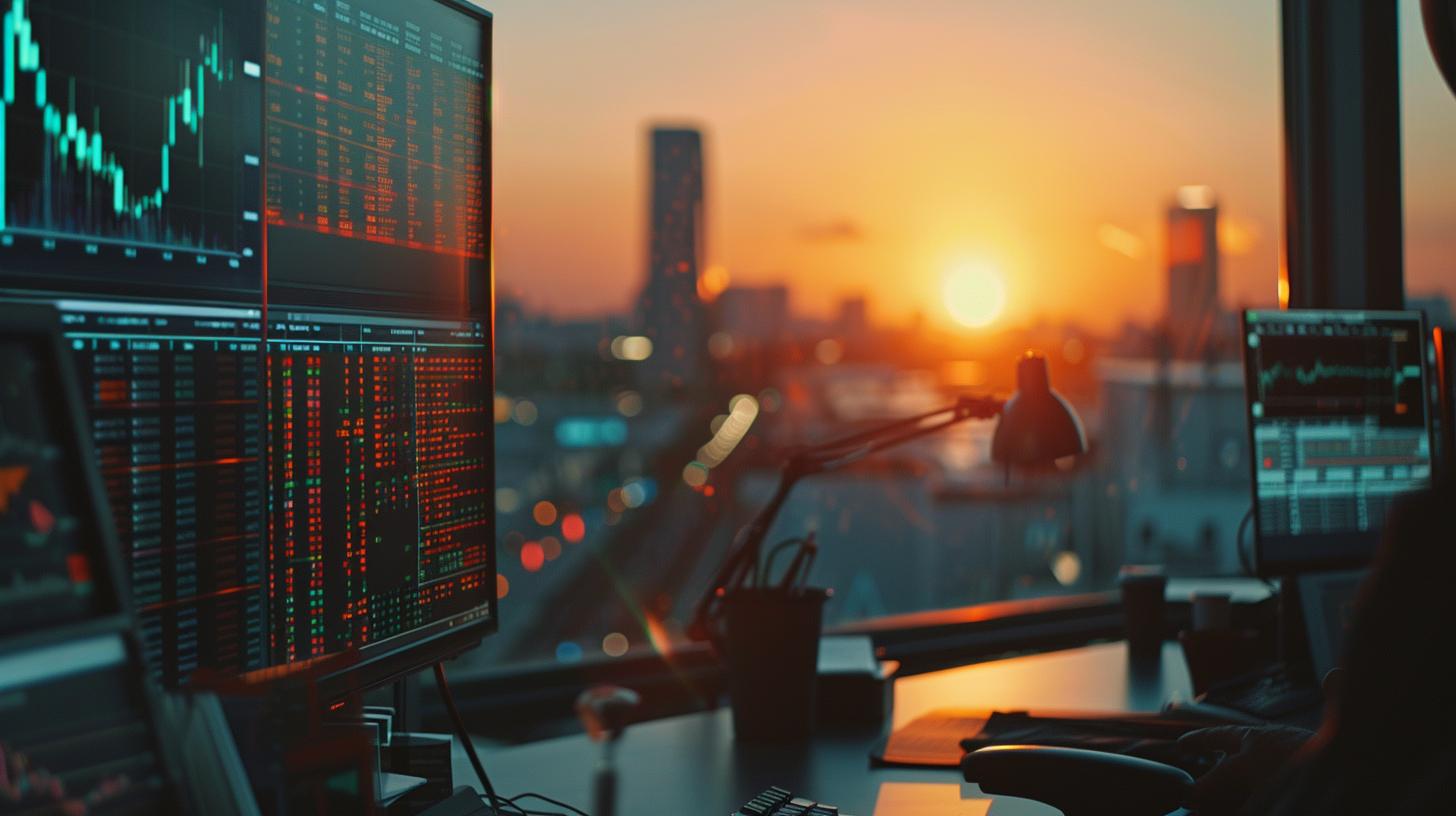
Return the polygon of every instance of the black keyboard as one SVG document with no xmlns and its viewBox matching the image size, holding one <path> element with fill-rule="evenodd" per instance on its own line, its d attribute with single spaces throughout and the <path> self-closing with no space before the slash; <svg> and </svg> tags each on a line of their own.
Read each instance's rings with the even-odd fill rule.
<svg viewBox="0 0 1456 816">
<path fill-rule="evenodd" d="M 846 816 L 835 806 L 819 802 L 796 795 L 789 791 L 779 787 L 770 787 L 736 810 L 731 816 Z"/>
<path fill-rule="evenodd" d="M 1276 669 L 1256 675 L 1248 676 L 1210 689 L 1201 701 L 1251 715 L 1265 720 L 1278 721 L 1299 714 L 1318 711 L 1323 701 L 1322 691 L 1311 684 L 1292 678 L 1281 669 Z"/>
</svg>

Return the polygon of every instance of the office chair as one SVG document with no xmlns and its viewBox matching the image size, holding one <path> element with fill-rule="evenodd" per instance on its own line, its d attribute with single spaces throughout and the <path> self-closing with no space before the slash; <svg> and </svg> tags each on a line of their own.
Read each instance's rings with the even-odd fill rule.
<svg viewBox="0 0 1456 816">
<path fill-rule="evenodd" d="M 1456 0 L 1422 0 L 1421 7 L 1427 39 L 1436 63 L 1452 92 L 1456 94 Z"/>
<path fill-rule="evenodd" d="M 1010 745 L 983 748 L 966 754 L 961 764 L 965 780 L 978 784 L 983 792 L 1043 802 L 1062 811 L 1065 816 L 1162 816 L 1183 806 L 1192 792 L 1194 779 L 1184 770 L 1155 761 L 1119 754 L 1075 748 Z"/>
</svg>

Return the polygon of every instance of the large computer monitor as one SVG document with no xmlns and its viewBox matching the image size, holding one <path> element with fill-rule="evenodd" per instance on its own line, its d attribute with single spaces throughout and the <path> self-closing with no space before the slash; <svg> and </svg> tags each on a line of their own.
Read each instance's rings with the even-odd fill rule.
<svg viewBox="0 0 1456 816">
<path fill-rule="evenodd" d="M 1421 313 L 1396 311 L 1249 310 L 1244 315 L 1246 389 L 1252 456 L 1257 569 L 1262 575 L 1287 575 L 1361 565 L 1368 561 L 1377 546 L 1388 511 L 1398 496 L 1430 485 L 1433 464 L 1428 349 Z"/>
<path fill-rule="evenodd" d="M 4 3 L 0 145 L 0 302 L 43 301 L 58 308 L 88 411 L 88 426 L 119 535 L 126 575 L 134 593 L 149 662 L 168 685 L 181 685 L 201 666 L 239 672 L 263 667 L 266 659 L 262 270 L 263 150 L 263 13 L 258 0 L 160 0 L 151 3 L 11 0 Z"/>
<path fill-rule="evenodd" d="M 58 309 L 115 526 L 148 662 L 168 686 L 183 685 L 201 668 L 236 673 L 356 648 L 361 658 L 336 688 L 373 684 L 463 650 L 495 626 L 490 336 L 490 15 L 453 0 L 219 0 L 104 3 L 5 1 L 0 91 L 0 306 L 42 302 Z"/>
<path fill-rule="evenodd" d="M 356 0 L 347 4 L 269 0 L 266 203 L 268 255 L 269 487 L 271 654 L 277 664 L 357 650 L 359 660 L 337 677 L 325 678 L 325 689 L 352 689 L 379 683 L 465 650 L 496 626 L 490 295 L 490 16 L 472 5 L 448 0 Z"/>
</svg>

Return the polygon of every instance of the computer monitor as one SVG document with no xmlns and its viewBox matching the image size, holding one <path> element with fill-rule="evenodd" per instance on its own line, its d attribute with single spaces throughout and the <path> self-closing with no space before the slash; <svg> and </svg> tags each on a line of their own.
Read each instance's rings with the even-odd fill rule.
<svg viewBox="0 0 1456 816">
<path fill-rule="evenodd" d="M 1426 337 L 1420 312 L 1394 311 L 1249 310 L 1243 314 L 1246 396 L 1251 440 L 1257 569 L 1261 575 L 1286 575 L 1356 566 L 1367 563 L 1377 546 L 1390 506 L 1400 495 L 1428 486 L 1432 477 L 1432 441 Z"/>
<path fill-rule="evenodd" d="M 150 664 L 167 685 L 181 685 L 201 666 L 236 672 L 263 667 L 267 658 L 264 548 L 262 223 L 263 197 L 263 14 L 257 0 L 159 0 L 153 3 L 12 2 L 4 2 L 3 99 L 0 138 L 0 295 L 7 317 L 16 301 L 43 301 L 57 308 L 77 370 L 90 433 L 116 525 Z"/>
<path fill-rule="evenodd" d="M 118 590 L 115 541 L 84 427 L 76 385 L 56 332 L 57 312 L 44 306 L 11 307 L 0 324 L 0 465 L 0 643 L 48 637 L 92 622 L 123 619 L 127 604 Z"/>
<path fill-rule="evenodd" d="M 463 651 L 495 628 L 493 378 L 490 339 L 490 16 L 467 3 L 444 0 L 370 0 L 330 5 L 268 0 L 267 190 L 270 593 L 272 662 L 289 663 L 357 649 L 358 662 L 323 683 L 326 693 L 372 686 Z"/>
</svg>

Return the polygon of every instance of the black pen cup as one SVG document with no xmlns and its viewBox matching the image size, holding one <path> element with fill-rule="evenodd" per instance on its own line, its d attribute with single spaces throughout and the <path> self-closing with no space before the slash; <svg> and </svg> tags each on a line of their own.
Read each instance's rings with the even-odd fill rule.
<svg viewBox="0 0 1456 816">
<path fill-rule="evenodd" d="M 1120 585 L 1129 655 L 1135 659 L 1157 658 L 1160 654 L 1167 627 L 1166 594 L 1167 578 L 1161 567 L 1151 566 L 1129 565 L 1120 570 Z"/>
<path fill-rule="evenodd" d="M 738 589 L 723 597 L 728 690 L 731 697 L 735 736 L 738 740 L 783 742 L 807 739 L 813 733 L 818 659 L 824 604 L 832 593 L 827 589 L 805 588 L 797 589 Z"/>
</svg>

